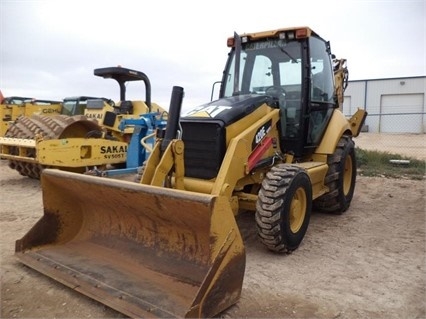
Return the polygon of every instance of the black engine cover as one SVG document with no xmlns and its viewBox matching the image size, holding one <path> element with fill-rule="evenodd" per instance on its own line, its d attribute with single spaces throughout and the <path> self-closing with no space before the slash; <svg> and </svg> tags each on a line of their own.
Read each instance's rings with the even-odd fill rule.
<svg viewBox="0 0 426 319">
<path fill-rule="evenodd" d="M 216 177 L 218 173 L 226 152 L 226 127 L 246 116 L 265 103 L 269 104 L 273 102 L 268 96 L 260 95 L 244 95 L 216 100 L 198 107 L 189 111 L 181 117 L 180 123 L 182 127 L 182 138 L 185 144 L 185 151 L 184 155 L 185 167 L 185 176 L 204 179 L 211 179 Z"/>
</svg>

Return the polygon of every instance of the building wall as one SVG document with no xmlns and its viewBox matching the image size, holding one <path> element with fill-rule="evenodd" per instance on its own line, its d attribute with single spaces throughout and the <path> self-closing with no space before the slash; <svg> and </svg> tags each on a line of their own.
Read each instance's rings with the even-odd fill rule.
<svg viewBox="0 0 426 319">
<path fill-rule="evenodd" d="M 426 86 L 426 76 L 420 77 L 407 77 L 384 79 L 363 80 L 349 81 L 345 94 L 343 109 L 344 114 L 348 116 L 352 115 L 358 108 L 363 108 L 367 110 L 368 114 L 365 124 L 369 132 L 394 133 L 426 133 L 426 110 L 425 106 Z"/>
</svg>

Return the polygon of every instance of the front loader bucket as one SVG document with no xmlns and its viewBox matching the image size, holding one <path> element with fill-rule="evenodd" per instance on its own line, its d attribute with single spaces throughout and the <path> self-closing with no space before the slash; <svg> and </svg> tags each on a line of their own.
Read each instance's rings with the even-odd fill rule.
<svg viewBox="0 0 426 319">
<path fill-rule="evenodd" d="M 237 302 L 240 297 L 245 268 L 245 249 L 228 200 L 221 197 L 144 185 L 123 181 L 96 177 L 56 170 L 45 169 L 41 177 L 44 206 L 44 215 L 23 238 L 16 242 L 16 255 L 23 263 L 60 282 L 131 317 L 212 317 Z"/>
</svg>

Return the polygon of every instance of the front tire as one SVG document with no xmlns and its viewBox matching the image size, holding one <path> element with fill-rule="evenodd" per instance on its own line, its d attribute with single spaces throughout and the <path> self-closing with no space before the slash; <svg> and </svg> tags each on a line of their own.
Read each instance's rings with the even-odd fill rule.
<svg viewBox="0 0 426 319">
<path fill-rule="evenodd" d="M 324 212 L 340 214 L 346 211 L 349 207 L 353 197 L 355 186 L 357 172 L 356 167 L 355 144 L 350 136 L 342 136 L 338 143 L 337 147 L 334 153 L 328 156 L 327 163 L 329 167 L 325 180 L 325 185 L 329 187 L 329 192 L 316 199 L 314 202 L 314 209 Z"/>
<path fill-rule="evenodd" d="M 300 244 L 304 237 L 307 230 L 310 218 L 312 206 L 312 186 L 308 175 L 303 169 L 295 165 L 281 164 L 272 168 L 263 181 L 258 197 L 255 216 L 259 238 L 264 245 L 270 250 L 277 252 L 290 252 L 296 249 Z"/>
</svg>

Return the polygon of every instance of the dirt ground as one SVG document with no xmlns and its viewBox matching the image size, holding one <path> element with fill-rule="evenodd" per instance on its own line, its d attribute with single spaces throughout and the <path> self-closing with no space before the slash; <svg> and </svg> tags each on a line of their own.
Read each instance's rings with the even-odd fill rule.
<svg viewBox="0 0 426 319">
<path fill-rule="evenodd" d="M 426 238 L 425 181 L 419 181 L 358 176 L 354 198 L 348 211 L 339 216 L 313 212 L 307 233 L 300 247 L 292 254 L 282 255 L 269 252 L 258 242 L 253 213 L 239 215 L 238 222 L 246 248 L 247 262 L 241 300 L 220 316 L 227 318 L 394 318 L 426 318 Z M 14 258 L 14 243 L 26 233 L 42 215 L 41 188 L 38 181 L 23 177 L 7 167 L 6 161 L 0 161 L 0 240 L 1 274 L 1 318 L 123 318 L 124 316 L 21 264 Z M 368 146 L 372 140 L 363 140 Z"/>
</svg>

